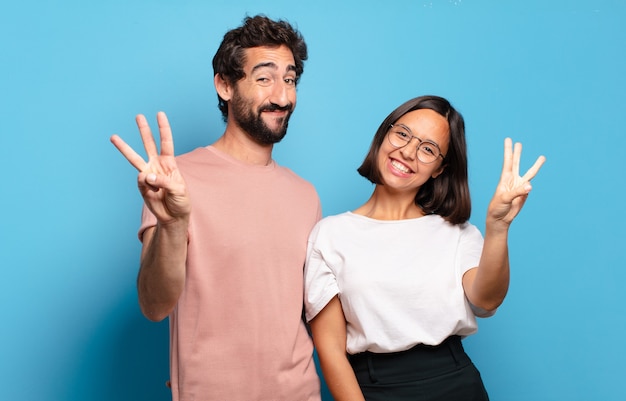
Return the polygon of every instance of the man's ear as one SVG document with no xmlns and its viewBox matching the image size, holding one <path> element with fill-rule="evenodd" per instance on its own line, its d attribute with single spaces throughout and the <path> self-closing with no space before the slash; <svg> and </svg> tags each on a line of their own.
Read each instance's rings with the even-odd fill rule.
<svg viewBox="0 0 626 401">
<path fill-rule="evenodd" d="M 220 74 L 215 74 L 214 79 L 214 85 L 217 93 L 220 98 L 227 102 L 231 99 L 232 95 L 232 88 L 230 84 L 225 80 L 224 80 Z"/>
</svg>

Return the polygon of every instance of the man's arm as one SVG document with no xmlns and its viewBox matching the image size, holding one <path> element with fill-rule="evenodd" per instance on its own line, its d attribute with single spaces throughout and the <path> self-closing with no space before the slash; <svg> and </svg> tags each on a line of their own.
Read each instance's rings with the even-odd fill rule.
<svg viewBox="0 0 626 401">
<path fill-rule="evenodd" d="M 169 315 L 175 306 L 184 287 L 185 281 L 187 246 L 187 221 L 182 221 L 164 225 L 159 225 L 148 228 L 143 235 L 143 244 L 140 267 L 137 283 L 139 302 L 142 312 L 146 318 L 152 321 L 160 321 Z"/>
<path fill-rule="evenodd" d="M 136 121 L 148 158 L 147 162 L 117 135 L 111 136 L 111 142 L 138 171 L 138 188 L 148 209 L 153 213 L 157 221 L 156 226 L 147 229 L 143 234 L 143 244 L 138 284 L 139 301 L 142 311 L 147 318 L 154 321 L 161 321 L 173 310 L 184 287 L 187 250 L 188 223 L 191 210 L 191 206 L 185 182 L 177 166 L 175 157 L 172 133 L 165 113 L 159 111 L 157 115 L 162 149 L 159 153 L 148 123 L 143 115 L 138 115 Z"/>
</svg>

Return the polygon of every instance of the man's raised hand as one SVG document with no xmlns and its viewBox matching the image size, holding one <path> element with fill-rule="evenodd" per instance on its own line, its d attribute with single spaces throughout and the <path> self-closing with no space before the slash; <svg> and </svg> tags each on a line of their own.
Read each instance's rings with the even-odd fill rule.
<svg viewBox="0 0 626 401">
<path fill-rule="evenodd" d="M 185 182 L 178 169 L 174 154 L 174 146 L 171 128 L 164 112 L 158 112 L 157 119 L 159 128 L 161 153 L 159 153 L 150 128 L 145 116 L 137 115 L 136 121 L 148 159 L 147 162 L 133 149 L 117 135 L 113 135 L 110 139 L 113 144 L 131 164 L 139 171 L 138 178 L 138 187 L 146 205 L 156 217 L 159 223 L 166 224 L 182 219 L 187 219 L 191 208 Z"/>
</svg>

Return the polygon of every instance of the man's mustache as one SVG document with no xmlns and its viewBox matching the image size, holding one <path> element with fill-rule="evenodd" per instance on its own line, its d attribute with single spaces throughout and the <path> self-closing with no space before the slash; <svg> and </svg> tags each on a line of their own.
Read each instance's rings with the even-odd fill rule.
<svg viewBox="0 0 626 401">
<path fill-rule="evenodd" d="M 271 103 L 271 104 L 263 106 L 259 108 L 259 112 L 263 112 L 266 111 L 270 112 L 279 111 L 291 111 L 293 107 L 293 106 L 292 102 L 284 106 L 280 106 L 276 104 Z"/>
</svg>

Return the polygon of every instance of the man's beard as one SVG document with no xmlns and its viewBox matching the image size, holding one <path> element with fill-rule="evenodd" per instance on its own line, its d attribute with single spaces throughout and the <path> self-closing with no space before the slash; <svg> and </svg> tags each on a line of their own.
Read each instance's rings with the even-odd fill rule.
<svg viewBox="0 0 626 401">
<path fill-rule="evenodd" d="M 293 104 L 289 103 L 287 106 L 281 107 L 274 104 L 267 104 L 260 107 L 255 113 L 253 107 L 238 94 L 236 92 L 231 100 L 233 117 L 237 125 L 248 134 L 248 136 L 261 145 L 271 145 L 280 142 L 286 134 L 289 119 L 293 111 Z M 263 111 L 275 111 L 280 110 L 287 111 L 286 115 L 278 120 L 279 126 L 275 131 L 266 125 L 261 116 Z"/>
</svg>

